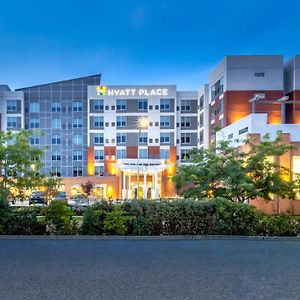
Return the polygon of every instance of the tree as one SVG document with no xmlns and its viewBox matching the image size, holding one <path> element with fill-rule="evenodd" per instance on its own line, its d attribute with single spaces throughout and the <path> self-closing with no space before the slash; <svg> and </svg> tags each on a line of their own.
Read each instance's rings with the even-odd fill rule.
<svg viewBox="0 0 300 300">
<path fill-rule="evenodd" d="M 86 183 L 81 184 L 82 191 L 88 196 L 90 196 L 93 190 L 94 186 L 94 185 L 91 181 L 87 181 Z"/>
<path fill-rule="evenodd" d="M 284 198 L 288 198 L 295 199 L 298 186 L 297 181 L 291 178 L 289 169 L 279 165 L 278 158 L 285 154 L 292 149 L 292 146 L 282 144 L 282 134 L 278 133 L 275 140 L 271 141 L 269 135 L 264 136 L 259 143 L 254 143 L 250 138 L 244 141 L 246 147 L 245 151 L 231 145 L 229 141 L 221 141 L 218 145 L 214 145 L 211 149 L 195 149 L 190 152 L 192 164 L 188 166 L 180 166 L 178 172 L 174 178 L 176 188 L 181 191 L 184 197 L 200 198 L 223 197 L 234 201 L 243 202 L 260 197 L 267 201 L 272 200 L 275 195 Z"/>
<path fill-rule="evenodd" d="M 33 134 L 33 132 L 22 130 L 16 132 L 9 131 L 7 132 L 0 132 L 0 198 L 6 200 L 8 199 L 9 195 L 14 194 L 21 198 L 24 198 L 24 189 L 31 189 L 37 186 L 40 186 L 45 177 L 38 172 L 42 166 L 40 158 L 44 153 L 44 150 L 30 145 L 30 138 Z"/>
</svg>

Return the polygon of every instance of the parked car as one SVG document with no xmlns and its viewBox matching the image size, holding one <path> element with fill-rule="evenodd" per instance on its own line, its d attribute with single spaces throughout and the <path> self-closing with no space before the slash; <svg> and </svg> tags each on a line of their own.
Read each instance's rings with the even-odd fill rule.
<svg viewBox="0 0 300 300">
<path fill-rule="evenodd" d="M 67 203 L 67 199 L 66 192 L 58 192 L 54 194 L 51 200 L 54 201 L 66 201 Z"/>
<path fill-rule="evenodd" d="M 73 207 L 85 207 L 90 205 L 90 204 L 87 198 L 82 197 L 80 196 L 76 196 L 74 197 L 69 200 L 68 199 L 68 204 Z"/>
<path fill-rule="evenodd" d="M 47 205 L 47 200 L 46 202 L 45 196 L 43 192 L 33 192 L 31 196 L 29 198 L 29 205 Z"/>
</svg>

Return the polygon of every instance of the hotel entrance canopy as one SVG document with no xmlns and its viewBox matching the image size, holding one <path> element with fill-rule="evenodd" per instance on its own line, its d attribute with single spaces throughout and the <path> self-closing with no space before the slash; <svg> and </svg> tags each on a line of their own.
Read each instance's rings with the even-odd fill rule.
<svg viewBox="0 0 300 300">
<path fill-rule="evenodd" d="M 172 165 L 166 164 L 164 159 L 118 159 L 116 165 L 117 169 L 121 170 L 122 171 L 129 171 L 133 173 L 137 172 L 138 170 L 142 172 L 151 173 L 155 173 L 160 172 L 165 170 Z"/>
</svg>

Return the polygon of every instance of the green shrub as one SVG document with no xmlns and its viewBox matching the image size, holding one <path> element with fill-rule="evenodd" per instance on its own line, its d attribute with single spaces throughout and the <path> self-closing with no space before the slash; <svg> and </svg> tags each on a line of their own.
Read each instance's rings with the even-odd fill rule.
<svg viewBox="0 0 300 300">
<path fill-rule="evenodd" d="M 76 234 L 80 230 L 76 226 L 77 222 L 72 220 L 73 213 L 66 203 L 62 201 L 52 201 L 49 206 L 44 209 L 45 222 L 47 229 L 47 231 L 51 234 L 65 235 L 70 234 Z"/>
<path fill-rule="evenodd" d="M 87 207 L 83 215 L 83 219 L 81 231 L 83 235 L 100 235 L 104 233 L 103 225 L 104 227 L 103 222 L 105 217 L 105 213 L 102 209 L 98 209 L 99 205 L 94 207 Z"/>
<path fill-rule="evenodd" d="M 275 236 L 297 236 L 300 232 L 300 217 L 295 217 L 289 216 L 282 215 L 278 216 L 264 216 L 261 223 L 261 228 L 260 232 L 262 235 Z"/>
<path fill-rule="evenodd" d="M 15 210 L 10 221 L 9 228 L 9 234 L 18 235 L 41 235 L 45 234 L 46 229 L 45 224 L 42 223 L 38 221 L 38 216 L 39 210 L 34 207 L 23 207 L 16 210 Z"/>
<path fill-rule="evenodd" d="M 236 203 L 222 198 L 218 198 L 213 201 L 216 207 L 216 214 L 214 228 L 213 227 L 214 234 L 227 235 L 258 235 L 260 230 L 261 224 L 262 214 L 256 208 L 248 204 Z"/>
<path fill-rule="evenodd" d="M 126 212 L 121 210 L 120 206 L 115 206 L 113 210 L 111 212 L 107 212 L 103 223 L 104 225 L 104 231 L 106 234 L 113 235 L 123 235 L 127 234 L 127 228 L 128 222 L 132 220 L 132 217 L 127 214 Z"/>
<path fill-rule="evenodd" d="M 0 199 L 0 234 L 8 234 L 8 230 L 9 224 L 11 220 L 12 216 L 12 211 L 7 201 Z"/>
</svg>

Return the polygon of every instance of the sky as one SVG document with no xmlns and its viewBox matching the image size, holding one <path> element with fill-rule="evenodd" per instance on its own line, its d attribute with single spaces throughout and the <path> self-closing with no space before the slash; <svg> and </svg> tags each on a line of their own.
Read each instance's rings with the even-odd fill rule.
<svg viewBox="0 0 300 300">
<path fill-rule="evenodd" d="M 123 0 L 80 0 L 1 0 L 0 11 L 0 84 L 8 84 L 12 89 L 100 73 L 102 74 L 102 84 L 108 85 L 145 84 L 176 84 L 180 90 L 198 90 L 200 86 L 208 81 L 209 74 L 225 55 L 270 54 L 283 54 L 286 60 L 295 54 L 300 54 L 300 0 L 216 0 L 212 1 L 190 0 Z"/>
</svg>

